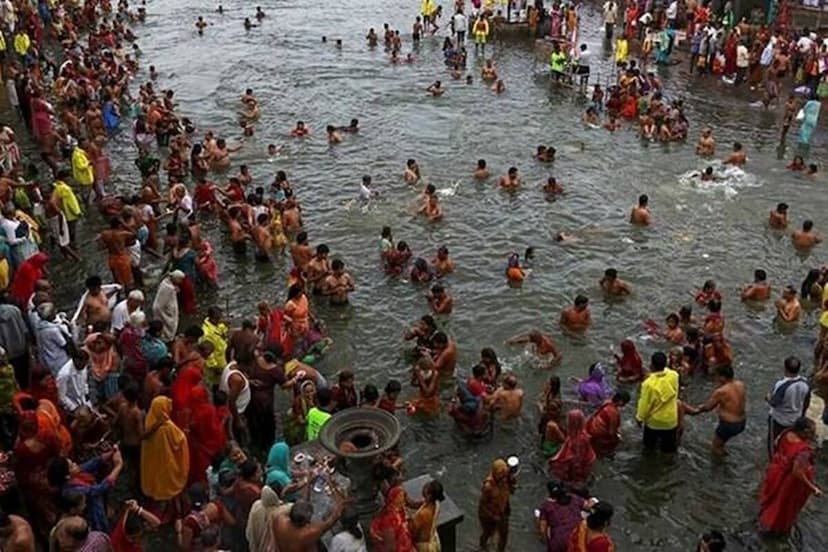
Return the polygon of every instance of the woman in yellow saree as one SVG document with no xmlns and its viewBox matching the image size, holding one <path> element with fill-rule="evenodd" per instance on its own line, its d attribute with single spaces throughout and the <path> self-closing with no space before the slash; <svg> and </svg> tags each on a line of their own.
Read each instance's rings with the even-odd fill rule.
<svg viewBox="0 0 828 552">
<path fill-rule="evenodd" d="M 152 401 L 145 420 L 146 433 L 142 444 L 140 470 L 142 491 L 147 496 L 158 501 L 170 500 L 182 493 L 187 483 L 190 462 L 187 438 L 184 432 L 169 419 L 172 409 L 172 401 L 169 397 L 159 396 Z"/>
</svg>

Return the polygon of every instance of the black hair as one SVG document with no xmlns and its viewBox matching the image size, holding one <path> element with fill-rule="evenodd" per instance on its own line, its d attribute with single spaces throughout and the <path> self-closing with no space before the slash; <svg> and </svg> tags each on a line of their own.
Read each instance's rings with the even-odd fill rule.
<svg viewBox="0 0 828 552">
<path fill-rule="evenodd" d="M 734 379 L 734 370 L 730 364 L 725 365 L 719 366 L 716 370 L 716 374 L 726 379 Z"/>
<path fill-rule="evenodd" d="M 473 376 L 477 378 L 482 377 L 485 373 L 485 368 L 482 364 L 477 364 L 472 368 L 472 372 Z"/>
<path fill-rule="evenodd" d="M 443 485 L 438 480 L 433 480 L 426 484 L 426 490 L 433 500 L 437 502 L 441 502 L 445 500 L 445 495 Z"/>
<path fill-rule="evenodd" d="M 333 270 L 340 270 L 344 269 L 344 263 L 342 260 L 338 259 L 334 259 L 331 264 L 332 271 Z"/>
<path fill-rule="evenodd" d="M 359 513 L 353 506 L 349 506 L 344 509 L 341 519 L 341 522 L 343 530 L 351 534 L 355 539 L 360 540 L 363 538 L 363 532 L 359 524 Z"/>
<path fill-rule="evenodd" d="M 702 542 L 706 545 L 709 552 L 723 552 L 726 548 L 726 542 L 722 533 L 717 530 L 712 530 L 702 535 Z M 697 550 L 702 549 L 700 544 Z"/>
<path fill-rule="evenodd" d="M 249 478 L 253 476 L 256 472 L 258 468 L 258 464 L 253 459 L 246 459 L 239 467 L 239 472 L 241 476 L 245 478 Z"/>
<path fill-rule="evenodd" d="M 549 497 L 555 500 L 558 504 L 565 505 L 569 504 L 571 501 L 571 495 L 567 491 L 564 485 L 556 481 L 549 481 L 547 484 L 547 489 Z"/>
<path fill-rule="evenodd" d="M 289 517 L 292 524 L 300 528 L 308 525 L 311 521 L 313 514 L 313 507 L 311 503 L 304 499 L 298 499 L 291 508 L 289 513 Z"/>
<path fill-rule="evenodd" d="M 659 351 L 652 354 L 651 359 L 651 370 L 657 372 L 662 371 L 666 367 L 667 363 L 667 358 L 664 353 Z"/>
<path fill-rule="evenodd" d="M 386 394 L 397 393 L 401 392 L 402 388 L 401 383 L 395 379 L 389 380 L 384 389 Z"/>
<path fill-rule="evenodd" d="M 763 281 L 767 279 L 767 274 L 765 270 L 761 269 L 757 269 L 754 273 L 754 276 L 756 280 Z"/>
<path fill-rule="evenodd" d="M 96 275 L 92 275 L 87 278 L 85 282 L 85 286 L 89 289 L 98 287 L 98 288 L 102 286 L 102 280 L 100 276 Z"/>
<path fill-rule="evenodd" d="M 379 399 L 379 393 L 377 388 L 372 384 L 366 384 L 362 390 L 361 399 L 362 402 L 373 402 Z"/>
<path fill-rule="evenodd" d="M 319 406 L 324 407 L 328 406 L 332 400 L 332 393 L 330 389 L 326 387 L 322 387 L 317 390 L 316 397 Z"/>
<path fill-rule="evenodd" d="M 607 502 L 601 501 L 594 505 L 586 520 L 588 528 L 594 530 L 602 530 L 609 524 L 614 512 L 612 505 Z"/>
<path fill-rule="evenodd" d="M 800 360 L 795 356 L 790 356 L 785 359 L 784 364 L 784 368 L 786 373 L 794 374 L 798 374 L 800 370 L 801 366 Z"/>
<path fill-rule="evenodd" d="M 69 477 L 69 459 L 61 457 L 57 457 L 52 459 L 47 468 L 47 480 L 51 486 L 60 489 Z"/>
<path fill-rule="evenodd" d="M 614 394 L 612 398 L 613 402 L 623 403 L 625 404 L 630 402 L 631 398 L 629 393 L 625 390 L 619 390 Z"/>
</svg>

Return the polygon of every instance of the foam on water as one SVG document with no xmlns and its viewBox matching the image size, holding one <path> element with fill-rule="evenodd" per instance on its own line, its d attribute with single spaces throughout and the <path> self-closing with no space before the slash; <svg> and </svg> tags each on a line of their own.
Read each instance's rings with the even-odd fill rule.
<svg viewBox="0 0 828 552">
<path fill-rule="evenodd" d="M 704 169 L 696 169 L 688 171 L 678 176 L 679 183 L 685 187 L 691 188 L 699 192 L 709 194 L 721 193 L 728 199 L 735 197 L 741 189 L 758 187 L 762 186 L 761 180 L 753 174 L 749 173 L 738 167 L 722 165 L 719 161 L 710 164 L 713 168 L 714 180 L 702 181 L 701 176 Z"/>
</svg>

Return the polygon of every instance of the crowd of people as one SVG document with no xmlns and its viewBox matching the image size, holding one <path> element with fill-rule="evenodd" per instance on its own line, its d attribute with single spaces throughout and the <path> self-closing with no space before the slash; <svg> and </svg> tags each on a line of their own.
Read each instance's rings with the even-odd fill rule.
<svg viewBox="0 0 828 552">
<path fill-rule="evenodd" d="M 440 392 L 457 375 L 458 345 L 441 324 L 455 307 L 447 282 L 456 265 L 445 245 L 430 258 L 419 257 L 386 226 L 380 231 L 379 256 L 386 275 L 429 286 L 422 317 L 404 335 L 412 368 L 409 380 L 371 384 L 349 369 L 326 370 L 320 361 L 332 343 L 312 306 L 316 300 L 344 306 L 357 285 L 343 262 L 325 243 L 311 245 L 299 198 L 284 170 L 267 186 L 258 186 L 248 166 L 234 168 L 232 157 L 243 142 L 208 130 L 199 138 L 196 123 L 179 112 L 174 91 L 160 88 L 156 69 L 139 67 L 141 52 L 132 29 L 145 21 L 146 6 L 131 7 L 127 0 L 45 1 L 0 1 L 6 90 L 40 157 L 25 162 L 12 127 L 0 127 L 0 444 L 0 538 L 3 550 L 140 551 L 151 533 L 167 534 L 180 550 L 312 551 L 323 538 L 331 551 L 388 550 L 438 550 L 437 521 L 445 493 L 440 481 L 430 481 L 415 499 L 401 486 L 406 471 L 396 450 L 380 457 L 373 470 L 383 492 L 382 508 L 365 526 L 333 473 L 340 465 L 333 456 L 309 465 L 291 454 L 291 447 L 314 440 L 332 415 L 350 408 L 376 408 L 426 419 L 447 413 L 471 439 L 491 437 L 494 426 L 516 420 L 530 403 L 516 373 L 503 369 L 493 348 L 485 347 L 468 378 L 459 378 L 448 402 Z M 594 465 L 621 447 L 622 411 L 633 400 L 645 450 L 672 455 L 680 447 L 685 418 L 716 410 L 718 421 L 710 443 L 713 455 L 727 455 L 727 443 L 746 429 L 746 385 L 735 376 L 720 292 L 710 280 L 696 294 L 694 305 L 680 307 L 661 324 L 648 320 L 647 331 L 671 347 L 644 362 L 631 339 L 622 340 L 619 352 L 571 382 L 577 406 L 566 409 L 562 380 L 553 372 L 563 356 L 552 337 L 539 329 L 512 337 L 504 345 L 528 347 L 540 367 L 553 371 L 539 398 L 538 448 L 548 462 L 548 498 L 534 514 L 547 551 L 604 552 L 612 550 L 612 504 L 589 494 Z M 627 6 L 624 13 L 610 0 L 602 7 L 607 40 L 620 22 L 625 26 L 614 46 L 619 82 L 606 92 L 596 85 L 584 121 L 615 130 L 621 119 L 637 119 L 644 140 L 685 140 L 689 132 L 681 101 L 664 99 L 658 77 L 642 69 L 654 49 L 659 63 L 667 63 L 679 28 L 691 38 L 691 66 L 765 89 L 764 106 L 774 105 L 788 72 L 806 102 L 798 141 L 809 145 L 828 73 L 825 42 L 791 28 L 786 3 L 775 17 L 735 23 L 729 3 L 714 15 L 706 5 Z M 811 395 L 828 396 L 828 269 L 813 269 L 798 290 L 787 286 L 774 306 L 781 323 L 796 324 L 806 301 L 823 309 L 811 380 L 796 356 L 785 359 L 783 376 L 767 394 L 769 467 L 759 492 L 759 527 L 764 533 L 787 534 L 810 496 L 823 494 L 815 479 L 814 421 L 805 417 Z M 231 329 L 228 314 L 216 305 L 198 305 L 219 280 L 220 259 L 200 223 L 206 218 L 221 219 L 234 253 L 266 264 L 285 253 L 292 260 L 284 302 L 260 302 L 256 313 Z M 525 13 L 531 30 L 552 37 L 552 79 L 589 84 L 591 51 L 559 37 L 578 34 L 578 5 L 538 2 Z M 50 254 L 76 262 L 84 252 L 77 231 L 99 217 L 106 224 L 93 240 L 105 251 L 110 274 L 89 274 L 77 316 L 69 320 L 58 311 Z M 512 495 L 520 481 L 518 459 L 495 459 L 482 483 L 478 512 L 481 548 L 507 549 Z M 467 17 L 463 0 L 456 1 L 443 51 L 453 78 L 464 77 L 466 32 L 480 56 L 503 19 L 493 1 L 473 1 Z M 113 193 L 108 145 L 130 134 L 142 183 L 131 190 Z M 584 334 L 592 325 L 588 298 L 579 294 L 560 314 L 559 325 L 565 334 Z M 440 30 L 441 7 L 425 0 L 412 28 L 413 43 Z M 254 134 L 261 107 L 249 88 L 239 98 L 238 117 L 244 137 Z M 703 374 L 718 382 L 708 400 L 695 406 L 682 399 L 682 388 Z M 608 297 L 623 301 L 634 289 L 610 266 L 596 287 Z M 758 269 L 739 297 L 746 302 L 766 302 L 773 296 L 766 272 Z M 435 185 L 427 184 L 416 214 L 437 225 L 444 217 Z M 533 250 L 508 257 L 504 276 L 518 286 L 532 270 Z M 795 248 L 808 250 L 821 241 L 809 220 L 792 237 Z M 648 196 L 642 195 L 630 213 L 630 224 L 652 224 Z M 384 41 L 393 63 L 401 62 L 402 37 L 386 24 Z M 325 128 L 332 146 L 361 129 L 355 118 L 348 125 Z M 492 61 L 485 62 L 480 75 L 498 94 L 506 89 Z M 725 536 L 715 530 L 702 536 L 699 550 L 724 551 Z M 497 178 L 499 188 L 513 192 L 523 184 L 517 167 Z M 332 496 L 329 511 L 315 512 L 310 498 L 319 485 Z M 781 203 L 769 215 L 769 227 L 786 230 L 788 205 Z M 715 155 L 713 132 L 703 131 L 696 150 L 703 157 Z M 408 159 L 402 180 L 413 187 L 421 182 L 419 164 Z M 360 185 L 360 200 L 369 201 L 378 194 L 367 174 Z M 534 159 L 553 164 L 556 148 L 540 144 Z M 743 166 L 747 156 L 738 142 L 724 162 Z M 259 6 L 243 27 L 249 31 L 269 17 Z M 784 137 L 800 106 L 791 99 L 785 109 Z M 483 182 L 492 176 L 481 158 L 470 176 Z M 312 131 L 300 120 L 289 134 L 300 141 Z M 559 197 L 562 187 L 551 177 L 543 191 Z M 281 393 L 291 406 L 284 416 L 274 406 Z M 438 80 L 427 91 L 437 97 L 445 91 Z M 202 36 L 209 26 L 200 16 L 195 29 Z M 379 39 L 371 28 L 367 45 L 377 47 Z M 277 156 L 280 147 L 270 144 L 266 155 Z M 157 285 L 151 267 L 163 266 Z"/>
</svg>

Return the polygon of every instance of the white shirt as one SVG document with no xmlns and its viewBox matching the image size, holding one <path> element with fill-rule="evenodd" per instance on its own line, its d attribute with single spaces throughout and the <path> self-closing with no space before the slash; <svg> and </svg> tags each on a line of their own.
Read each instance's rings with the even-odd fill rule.
<svg viewBox="0 0 828 552">
<path fill-rule="evenodd" d="M 350 533 L 346 531 L 342 531 L 334 536 L 328 549 L 331 552 L 367 552 L 364 535 L 362 539 L 357 539 Z"/>
<path fill-rule="evenodd" d="M 60 368 L 56 379 L 57 389 L 60 406 L 69 413 L 73 412 L 78 408 L 82 406 L 93 406 L 89 400 L 88 371 L 86 366 L 81 370 L 77 370 L 73 361 L 71 359 Z"/>
<path fill-rule="evenodd" d="M 806 36 L 802 36 L 797 42 L 797 47 L 801 53 L 807 53 L 811 48 L 813 43 L 811 39 Z"/>
<path fill-rule="evenodd" d="M 736 63 L 737 67 L 741 68 L 745 68 L 749 67 L 749 52 L 746 46 L 740 43 L 737 47 L 737 56 Z"/>
<path fill-rule="evenodd" d="M 454 32 L 463 32 L 467 31 L 468 27 L 468 23 L 467 19 L 465 15 L 461 13 L 456 13 L 453 17 Z"/>
<path fill-rule="evenodd" d="M 607 1 L 603 6 L 603 14 L 605 23 L 616 23 L 617 17 L 617 4 L 612 1 Z"/>
<path fill-rule="evenodd" d="M 588 48 L 585 50 L 579 51 L 578 58 L 578 66 L 584 66 L 589 67 L 591 62 L 592 54 Z"/>
<path fill-rule="evenodd" d="M 251 400 L 251 391 L 248 378 L 237 368 L 236 362 L 230 362 L 224 369 L 220 377 L 219 389 L 229 395 L 230 391 L 229 384 L 230 377 L 234 374 L 239 374 L 243 379 L 244 385 L 236 400 L 236 410 L 239 414 L 244 413 Z"/>
<path fill-rule="evenodd" d="M 675 1 L 671 2 L 666 10 L 666 16 L 668 20 L 676 18 L 678 6 L 676 1 L 674 0 Z"/>
<path fill-rule="evenodd" d="M 127 300 L 125 299 L 118 303 L 112 310 L 111 322 L 111 326 L 114 331 L 121 331 L 127 323 L 130 315 L 127 304 Z M 140 306 L 133 312 L 143 312 Z"/>
</svg>

